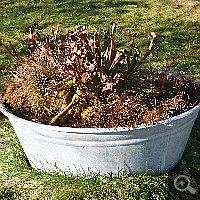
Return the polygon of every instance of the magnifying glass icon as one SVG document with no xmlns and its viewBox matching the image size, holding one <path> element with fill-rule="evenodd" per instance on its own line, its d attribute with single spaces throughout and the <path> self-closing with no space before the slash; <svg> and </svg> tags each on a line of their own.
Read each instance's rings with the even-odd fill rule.
<svg viewBox="0 0 200 200">
<path fill-rule="evenodd" d="M 184 175 L 181 175 L 177 176 L 174 180 L 174 185 L 177 190 L 182 192 L 187 191 L 188 191 L 192 194 L 195 194 L 196 192 L 196 190 L 192 187 L 190 185 L 190 181 L 188 176 Z"/>
</svg>

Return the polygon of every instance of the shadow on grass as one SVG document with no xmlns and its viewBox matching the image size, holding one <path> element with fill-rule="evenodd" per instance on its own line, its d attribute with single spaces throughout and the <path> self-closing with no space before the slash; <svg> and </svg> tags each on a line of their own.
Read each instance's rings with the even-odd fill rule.
<svg viewBox="0 0 200 200">
<path fill-rule="evenodd" d="M 169 196 L 173 199 L 178 199 L 176 200 L 182 199 L 186 199 L 190 200 L 194 199 L 195 200 L 200 199 L 200 178 L 199 180 L 200 174 L 200 136 L 199 134 L 200 130 L 200 112 L 196 120 L 191 133 L 187 144 L 183 155 L 177 166 L 172 170 L 170 171 L 168 176 L 169 192 L 170 192 Z M 178 191 L 174 186 L 174 179 L 180 175 L 184 175 L 188 177 L 190 181 L 190 186 L 194 188 L 197 192 L 194 194 L 192 194 L 188 191 Z"/>
<path fill-rule="evenodd" d="M 200 74 L 199 61 L 200 63 L 199 57 L 199 53 L 198 53 L 200 46 L 198 42 L 199 38 L 197 31 L 200 27 L 200 23 L 195 21 L 187 20 L 188 21 L 183 20 L 172 21 L 174 22 L 168 22 L 167 26 L 163 25 L 153 30 L 158 34 L 158 43 L 154 53 L 158 54 L 156 60 L 162 62 L 164 59 L 169 64 L 169 68 L 171 68 L 175 73 L 186 72 L 191 76 L 197 77 L 197 82 L 200 77 L 199 74 Z M 186 26 L 188 30 L 184 30 Z"/>
<path fill-rule="evenodd" d="M 6 199 L 12 200 L 13 198 L 13 200 L 16 199 L 16 198 L 18 195 L 15 190 L 17 189 L 13 189 L 8 187 L 3 187 L 2 189 L 1 187 L 0 195 L 0 199 L 3 199 L 1 200 Z"/>
<path fill-rule="evenodd" d="M 0 122 L 4 120 L 8 119 L 5 115 L 4 116 L 2 112 L 0 112 Z"/>
<path fill-rule="evenodd" d="M 87 24 L 92 25 L 99 25 L 106 21 L 108 25 L 112 21 L 112 17 L 109 15 L 118 16 L 129 11 L 121 6 L 130 5 L 137 5 L 137 2 L 121 1 L 83 1 L 76 0 L 62 1 L 43 1 L 43 2 L 36 0 L 26 3 L 22 2 L 11 1 L 8 3 L 4 2 L 0 3 L 0 18 L 5 20 L 0 27 L 0 41 L 2 37 L 7 46 L 9 39 L 15 40 L 15 46 L 20 56 L 25 56 L 27 52 L 25 50 L 25 44 L 21 41 L 23 37 L 28 37 L 28 26 L 34 26 L 38 30 L 43 30 L 47 29 L 50 33 L 50 27 L 52 26 L 56 27 L 58 24 L 62 24 L 62 27 L 68 25 L 73 27 L 77 25 L 81 21 Z M 16 65 L 16 63 L 10 56 L 6 54 L 2 48 L 0 48 L 0 54 L 5 55 L 1 60 L 1 64 L 4 64 L 6 67 L 10 62 L 10 65 Z M 110 8 L 112 8 L 112 11 L 106 11 Z"/>
</svg>

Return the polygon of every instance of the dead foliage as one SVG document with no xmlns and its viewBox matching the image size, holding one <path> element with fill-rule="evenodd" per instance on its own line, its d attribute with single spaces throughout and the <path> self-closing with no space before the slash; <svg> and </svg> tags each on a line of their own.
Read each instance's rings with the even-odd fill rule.
<svg viewBox="0 0 200 200">
<path fill-rule="evenodd" d="M 27 47 L 29 54 L 25 57 L 21 58 L 13 46 L 10 39 L 9 43 L 12 53 L 1 41 L 0 44 L 21 66 L 16 70 L 1 65 L 0 70 L 12 73 L 16 78 L 14 82 L 3 91 L 3 97 L 5 105 L 14 113 L 19 116 L 37 122 L 62 126 L 83 127 L 104 127 L 108 128 L 121 126 L 126 127 L 132 127 L 143 123 L 148 124 L 177 115 L 190 109 L 199 103 L 199 88 L 191 81 L 183 77 L 168 75 L 139 68 L 151 52 L 157 42 L 157 37 L 155 33 L 152 33 L 152 39 L 146 53 L 139 61 L 140 53 L 140 49 L 135 44 L 136 32 L 133 36 L 129 51 L 125 49 L 117 50 L 114 38 L 116 23 L 112 21 L 111 26 L 111 32 L 105 30 L 102 36 L 99 32 L 95 32 L 91 38 L 88 35 L 88 29 L 80 23 L 74 32 L 70 30 L 63 35 L 58 27 L 56 31 L 52 28 L 52 35 L 45 35 L 44 40 L 40 35 L 33 27 L 29 27 L 29 34 L 27 39 L 23 39 Z"/>
</svg>

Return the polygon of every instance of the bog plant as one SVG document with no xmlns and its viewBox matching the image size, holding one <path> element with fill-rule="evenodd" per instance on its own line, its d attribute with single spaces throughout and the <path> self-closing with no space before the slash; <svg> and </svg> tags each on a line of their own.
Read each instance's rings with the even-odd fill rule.
<svg viewBox="0 0 200 200">
<path fill-rule="evenodd" d="M 140 49 L 135 44 L 136 32 L 133 36 L 129 51 L 125 49 L 117 50 L 114 40 L 114 34 L 116 27 L 116 22 L 111 22 L 111 32 L 105 30 L 102 37 L 100 32 L 95 32 L 90 39 L 88 31 L 80 22 L 75 31 L 69 31 L 64 36 L 58 28 L 56 32 L 52 27 L 52 35 L 45 35 L 44 41 L 40 35 L 33 27 L 29 27 L 29 34 L 28 39 L 24 39 L 29 54 L 22 59 L 18 54 L 9 40 L 10 47 L 13 53 L 1 42 L 1 46 L 21 65 L 16 70 L 10 69 L 1 64 L 1 69 L 10 71 L 15 77 L 15 81 L 3 91 L 3 97 L 5 105 L 14 113 L 24 118 L 42 123 L 62 126 L 83 127 L 108 127 L 126 126 L 130 127 L 143 123 L 150 123 L 171 117 L 172 116 L 184 112 L 197 104 L 199 100 L 199 89 L 189 80 L 183 77 L 178 77 L 155 72 L 145 69 L 140 69 L 140 67 L 150 53 L 157 42 L 157 35 L 153 32 L 151 33 L 153 38 L 145 55 L 140 59 Z"/>
</svg>

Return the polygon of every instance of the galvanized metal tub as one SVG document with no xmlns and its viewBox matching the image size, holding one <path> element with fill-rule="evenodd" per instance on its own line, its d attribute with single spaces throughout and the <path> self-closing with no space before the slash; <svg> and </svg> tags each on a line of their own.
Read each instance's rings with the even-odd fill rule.
<svg viewBox="0 0 200 200">
<path fill-rule="evenodd" d="M 108 175 L 112 173 L 114 175 L 134 172 L 143 173 L 149 170 L 154 171 L 160 170 L 163 173 L 173 168 L 181 158 L 188 140 L 192 128 L 200 108 L 200 104 L 187 112 L 169 119 L 148 126 L 142 125 L 135 128 L 112 128 L 108 129 L 102 128 L 82 128 L 60 127 L 41 124 L 25 120 L 10 113 L 0 103 L 0 110 L 4 115 L 8 117 L 15 131 L 32 167 L 36 169 L 53 172 L 62 171 L 68 174 L 86 174 L 92 172 Z"/>
</svg>

